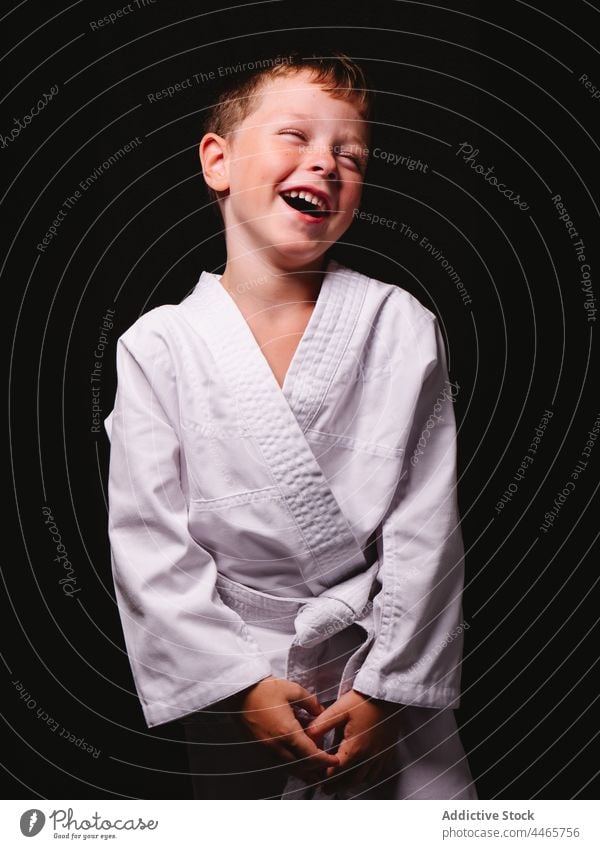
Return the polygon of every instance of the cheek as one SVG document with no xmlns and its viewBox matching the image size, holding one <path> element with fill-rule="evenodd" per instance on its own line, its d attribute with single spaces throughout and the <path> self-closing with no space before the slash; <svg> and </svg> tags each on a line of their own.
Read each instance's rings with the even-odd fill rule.
<svg viewBox="0 0 600 849">
<path fill-rule="evenodd" d="M 344 209 L 348 210 L 347 216 L 351 222 L 352 218 L 352 214 L 354 209 L 359 207 L 362 194 L 363 186 L 362 182 L 359 184 L 352 184 L 350 183 L 345 186 L 345 190 L 342 195 Z"/>
<path fill-rule="evenodd" d="M 360 198 L 363 187 L 363 180 L 361 175 L 359 172 L 351 171 L 344 175 L 344 179 L 342 191 L 345 197 L 352 198 Z"/>
<path fill-rule="evenodd" d="M 252 173 L 245 176 L 236 182 L 232 187 L 237 196 L 239 202 L 246 206 L 256 204 L 264 194 L 268 186 L 268 181 L 267 176 L 262 168 L 256 168 Z"/>
<path fill-rule="evenodd" d="M 235 151 L 236 158 L 235 167 L 232 177 L 232 186 L 239 194 L 240 198 L 244 200 L 253 197 L 274 183 L 275 163 L 282 158 L 275 156 L 271 150 L 266 149 L 258 151 L 256 146 L 248 146 L 247 148 L 241 147 Z"/>
<path fill-rule="evenodd" d="M 254 157 L 251 173 L 245 180 L 249 195 L 256 196 L 266 194 L 271 195 L 277 184 L 283 182 L 294 166 L 293 157 L 282 155 L 281 153 L 273 154 L 269 152 Z"/>
</svg>

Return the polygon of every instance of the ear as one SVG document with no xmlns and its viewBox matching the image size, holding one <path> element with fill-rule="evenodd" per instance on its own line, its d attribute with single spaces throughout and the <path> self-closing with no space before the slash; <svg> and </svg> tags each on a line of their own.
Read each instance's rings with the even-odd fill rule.
<svg viewBox="0 0 600 849">
<path fill-rule="evenodd" d="M 226 139 L 214 133 L 207 133 L 202 138 L 199 145 L 199 156 L 205 181 L 209 187 L 218 192 L 226 191 L 229 187 L 229 183 L 227 163 L 228 143 Z"/>
</svg>

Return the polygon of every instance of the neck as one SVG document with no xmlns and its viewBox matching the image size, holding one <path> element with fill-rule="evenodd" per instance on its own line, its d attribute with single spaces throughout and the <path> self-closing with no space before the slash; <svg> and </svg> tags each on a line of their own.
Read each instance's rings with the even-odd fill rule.
<svg viewBox="0 0 600 849">
<path fill-rule="evenodd" d="M 239 259 L 229 257 L 220 282 L 239 305 L 245 305 L 250 309 L 261 309 L 276 305 L 283 307 L 299 307 L 309 302 L 314 303 L 318 296 L 328 261 L 324 255 L 301 269 L 284 269 L 262 259 L 244 257 Z"/>
</svg>

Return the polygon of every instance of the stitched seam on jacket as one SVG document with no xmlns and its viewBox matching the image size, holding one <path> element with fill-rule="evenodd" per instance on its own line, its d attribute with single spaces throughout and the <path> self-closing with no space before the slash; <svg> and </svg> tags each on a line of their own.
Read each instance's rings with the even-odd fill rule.
<svg viewBox="0 0 600 849">
<path fill-rule="evenodd" d="M 190 501 L 195 507 L 209 511 L 222 507 L 235 506 L 275 499 L 281 499 L 282 496 L 277 486 L 262 488 L 263 489 L 249 490 L 209 499 L 195 498 L 191 498 Z"/>
<path fill-rule="evenodd" d="M 319 390 L 320 397 L 315 398 L 315 374 L 321 367 L 326 375 L 331 366 L 332 354 L 335 359 L 335 352 L 330 352 L 326 359 L 328 348 L 331 344 L 332 330 L 336 323 L 340 321 L 340 306 L 343 312 L 344 303 L 340 303 L 336 292 L 331 291 L 330 301 L 324 305 L 324 310 L 321 320 L 321 325 L 329 315 L 329 322 L 326 328 L 316 328 L 313 340 L 312 358 L 306 360 L 304 372 L 300 372 L 293 386 L 292 405 L 301 426 L 312 404 L 320 408 L 327 393 L 327 389 L 322 386 L 322 378 L 320 374 L 318 382 L 321 386 Z M 337 276 L 340 272 L 340 267 L 337 263 L 331 272 L 337 281 Z M 310 424 L 314 415 L 304 425 Z M 310 377 L 310 383 L 306 384 Z M 308 392 L 305 390 L 308 384 Z"/>
<path fill-rule="evenodd" d="M 388 459 L 395 459 L 401 457 L 405 450 L 401 448 L 395 448 L 378 443 L 372 443 L 360 440 L 356 438 L 331 433 L 310 428 L 305 431 L 306 435 L 311 435 L 316 441 L 320 441 L 324 444 L 330 444 L 335 441 L 336 447 L 345 448 L 352 451 L 368 453 Z"/>
<path fill-rule="evenodd" d="M 366 301 L 368 285 L 365 285 L 362 290 L 360 304 L 355 309 L 354 305 L 354 300 L 358 298 L 359 294 L 355 288 L 353 291 L 354 299 L 348 299 L 347 312 L 350 316 L 354 308 L 355 314 L 353 325 L 347 336 L 343 349 L 338 349 L 333 356 L 333 363 L 334 367 L 331 374 L 330 379 L 323 391 L 320 403 L 315 408 L 313 414 L 306 423 L 306 427 L 310 427 L 312 423 L 317 417 L 326 399 L 330 393 L 331 387 L 340 368 L 342 361 L 354 335 Z M 353 277 L 358 282 L 361 276 L 354 272 L 349 277 Z M 340 293 L 340 297 L 343 306 L 343 300 Z"/>
</svg>

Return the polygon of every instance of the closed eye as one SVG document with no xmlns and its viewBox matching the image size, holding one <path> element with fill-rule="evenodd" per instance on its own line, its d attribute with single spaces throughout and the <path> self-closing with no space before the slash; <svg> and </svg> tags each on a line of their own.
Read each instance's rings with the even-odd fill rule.
<svg viewBox="0 0 600 849">
<path fill-rule="evenodd" d="M 342 150 L 336 147 L 334 149 L 338 154 L 344 158 L 348 159 L 354 163 L 357 168 L 361 169 L 363 164 L 363 160 L 358 156 L 350 151 Z"/>
<path fill-rule="evenodd" d="M 305 134 L 300 131 L 292 129 L 284 129 L 279 132 L 279 134 L 290 134 L 303 138 L 305 138 Z"/>
<path fill-rule="evenodd" d="M 340 151 L 338 146 L 336 145 L 332 147 L 334 153 L 352 162 L 360 172 L 362 171 L 363 165 L 363 160 L 350 152 Z M 296 129 L 289 128 L 278 131 L 278 134 L 290 134 L 302 139 L 306 139 L 305 133 Z"/>
<path fill-rule="evenodd" d="M 362 161 L 357 157 L 349 153 L 341 153 L 341 156 L 350 160 L 359 168 L 361 167 L 362 163 Z"/>
</svg>

